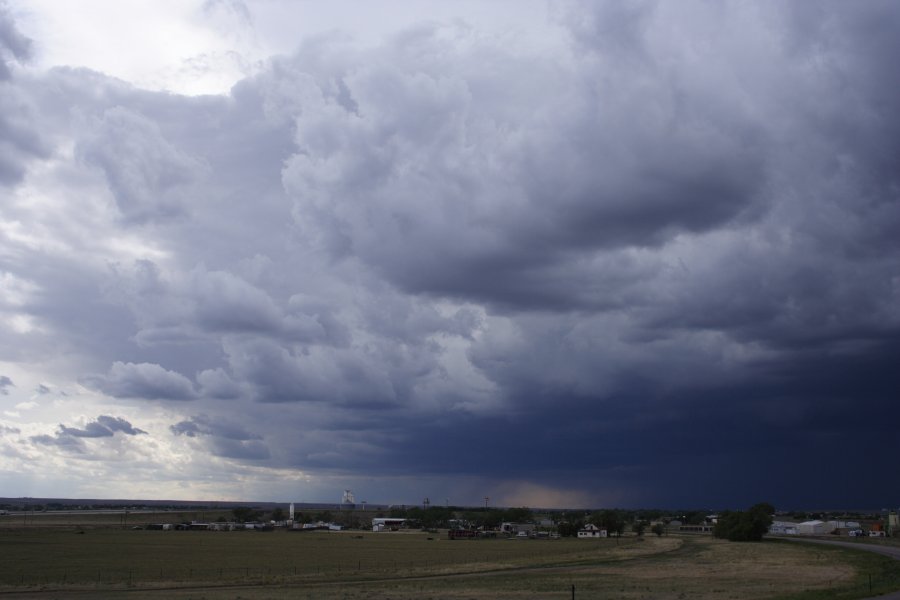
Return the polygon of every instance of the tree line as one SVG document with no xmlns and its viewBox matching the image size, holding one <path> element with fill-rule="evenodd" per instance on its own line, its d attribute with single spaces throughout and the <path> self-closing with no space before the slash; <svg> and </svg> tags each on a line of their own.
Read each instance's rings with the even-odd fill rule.
<svg viewBox="0 0 900 600">
<path fill-rule="evenodd" d="M 497 529 L 505 522 L 518 523 L 531 523 L 547 519 L 551 524 L 548 528 L 554 529 L 563 537 L 574 536 L 589 523 L 606 530 L 610 536 L 623 535 L 627 528 L 639 536 L 648 531 L 660 537 L 667 531 L 664 522 L 676 519 L 682 523 L 692 525 L 705 523 L 709 511 L 702 510 L 666 512 L 655 510 L 637 510 L 605 509 L 597 511 L 552 511 L 538 515 L 526 507 L 473 509 L 464 507 L 444 506 L 414 507 L 394 507 L 386 511 L 298 511 L 294 518 L 298 523 L 329 522 L 340 524 L 348 528 L 367 528 L 372 517 L 404 518 L 408 527 L 428 529 L 449 528 L 482 529 L 490 530 Z M 725 511 L 719 515 L 712 535 L 733 541 L 753 541 L 761 539 L 771 525 L 775 507 L 766 503 L 759 503 L 745 511 Z M 232 510 L 235 520 L 243 522 L 267 519 L 283 521 L 287 516 L 283 509 L 276 508 L 268 513 L 248 507 L 237 507 Z"/>
</svg>

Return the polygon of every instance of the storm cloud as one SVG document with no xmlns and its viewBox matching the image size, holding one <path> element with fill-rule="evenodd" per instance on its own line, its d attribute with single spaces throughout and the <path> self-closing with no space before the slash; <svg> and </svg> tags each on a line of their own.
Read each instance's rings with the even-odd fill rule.
<svg viewBox="0 0 900 600">
<path fill-rule="evenodd" d="M 779 505 L 881 507 L 900 492 L 894 483 L 874 483 L 890 464 L 890 428 L 900 420 L 894 359 L 900 347 L 900 91 L 893 82 L 900 41 L 900 9 L 892 2 L 550 3 L 534 30 L 489 30 L 465 19 L 414 22 L 372 41 L 335 33 L 308 36 L 240 76 L 227 94 L 191 96 L 146 89 L 90 69 L 27 67 L 40 42 L 21 35 L 10 10 L 0 10 L 1 83 L 9 110 L 0 110 L 0 182 L 9 200 L 0 205 L 0 369 L 14 377 L 0 380 L 5 405 L 46 381 L 55 391 L 53 410 L 114 414 L 121 407 L 134 423 L 108 416 L 52 431 L 53 421 L 10 409 L 3 421 L 40 446 L 84 450 L 84 440 L 137 435 L 158 445 L 131 459 L 146 481 L 178 492 L 194 472 L 216 473 L 191 497 L 239 495 L 277 474 L 276 499 L 332 500 L 347 486 L 375 501 L 406 503 L 427 495 L 476 504 L 486 495 L 516 503 L 744 506 L 763 499 Z M 252 2 L 209 5 L 239 40 L 248 40 L 265 6 Z M 864 483 L 839 490 L 831 483 L 837 471 Z M 25 470 L 29 454 L 8 467 Z"/>
<path fill-rule="evenodd" d="M 111 438 L 117 433 L 121 433 L 127 436 L 136 436 L 148 433 L 132 426 L 132 424 L 123 418 L 106 415 L 100 415 L 95 419 L 86 423 L 82 428 L 66 426 L 60 423 L 57 430 L 53 435 L 46 434 L 36 435 L 30 438 L 34 444 L 49 446 L 54 446 L 64 451 L 82 455 L 89 454 L 89 450 L 82 440 L 87 439 Z"/>
</svg>

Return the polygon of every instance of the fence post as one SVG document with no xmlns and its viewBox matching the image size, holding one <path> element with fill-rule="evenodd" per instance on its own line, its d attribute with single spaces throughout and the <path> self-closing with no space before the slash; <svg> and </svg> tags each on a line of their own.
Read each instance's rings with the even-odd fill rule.
<svg viewBox="0 0 900 600">
<path fill-rule="evenodd" d="M 572 600 L 575 600 L 575 586 L 573 583 L 571 586 L 571 596 Z"/>
</svg>

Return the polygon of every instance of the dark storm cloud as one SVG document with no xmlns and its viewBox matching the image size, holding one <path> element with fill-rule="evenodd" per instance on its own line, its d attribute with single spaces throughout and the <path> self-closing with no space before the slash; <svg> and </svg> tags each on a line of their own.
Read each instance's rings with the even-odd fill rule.
<svg viewBox="0 0 900 600">
<path fill-rule="evenodd" d="M 88 452 L 88 447 L 84 444 L 83 439 L 111 438 L 118 432 L 129 436 L 146 435 L 147 432 L 132 426 L 130 422 L 120 417 L 114 417 L 106 415 L 100 415 L 94 420 L 87 423 L 84 428 L 70 427 L 60 424 L 57 432 L 52 435 L 37 435 L 30 438 L 33 443 L 48 446 L 54 446 L 66 451 L 78 454 L 84 454 Z"/>
<path fill-rule="evenodd" d="M 121 432 L 127 435 L 133 435 L 146 434 L 147 432 L 132 426 L 131 423 L 120 417 L 114 417 L 106 415 L 101 415 L 94 421 L 90 422 L 82 429 L 60 425 L 60 431 L 59 435 L 67 435 L 77 437 L 95 438 L 96 437 L 111 437 L 117 432 Z"/>
<path fill-rule="evenodd" d="M 597 397 L 534 392 L 529 408 L 520 408 L 516 414 L 481 418 L 460 414 L 429 423 L 419 421 L 405 422 L 403 416 L 393 415 L 391 426 L 380 420 L 377 428 L 391 428 L 392 435 L 378 442 L 379 454 L 336 455 L 325 446 L 299 461 L 304 467 L 340 464 L 349 471 L 376 469 L 392 476 L 411 471 L 458 477 L 475 472 L 496 480 L 532 478 L 547 485 L 564 487 L 590 474 L 598 490 L 622 492 L 626 503 L 646 505 L 664 489 L 666 501 L 679 506 L 700 503 L 714 507 L 740 507 L 745 500 L 761 493 L 784 508 L 818 502 L 853 505 L 863 498 L 879 498 L 894 488 L 862 480 L 863 473 L 890 467 L 891 424 L 900 419 L 900 413 L 893 396 L 900 382 L 890 359 L 900 347 L 896 341 L 867 356 L 854 358 L 821 356 L 769 370 L 755 383 L 707 385 L 698 375 L 697 386 L 667 393 L 645 387 L 637 375 L 629 392 Z M 832 484 L 835 473 L 862 477 L 852 491 Z M 338 429 L 332 436 L 360 440 Z"/>
<path fill-rule="evenodd" d="M 263 440 L 262 436 L 247 431 L 243 426 L 218 418 L 212 418 L 206 415 L 196 415 L 170 426 L 171 433 L 192 438 L 204 438 L 208 448 L 214 455 L 227 458 L 256 461 L 270 458 L 270 450 Z"/>
<path fill-rule="evenodd" d="M 502 114 L 479 90 L 463 56 L 439 69 L 404 72 L 402 55 L 388 68 L 374 62 L 345 80 L 356 109 L 344 113 L 337 103 L 307 113 L 298 120 L 298 144 L 305 150 L 285 168 L 285 186 L 296 198 L 295 218 L 337 256 L 354 255 L 406 290 L 491 302 L 495 315 L 510 316 L 510 328 L 487 327 L 466 355 L 509 401 L 511 416 L 494 421 L 453 414 L 437 425 L 404 431 L 386 445 L 385 463 L 410 465 L 401 455 L 422 458 L 415 470 L 489 471 L 494 475 L 531 469 L 551 473 L 561 463 L 616 478 L 616 470 L 686 472 L 663 478 L 689 489 L 711 474 L 728 481 L 726 456 L 754 473 L 754 483 L 805 468 L 828 439 L 864 463 L 852 440 L 869 434 L 864 420 L 848 416 L 858 404 L 869 414 L 892 414 L 886 392 L 897 387 L 884 360 L 898 340 L 896 237 L 887 233 L 900 225 L 897 152 L 898 94 L 889 74 L 900 27 L 896 6 L 763 6 L 723 11 L 698 4 L 678 8 L 650 3 L 620 7 L 577 3 L 563 14 L 585 56 L 580 81 L 532 93 L 535 109 L 554 115 L 552 131 L 523 121 L 506 125 L 517 144 L 489 135 Z M 819 385 L 818 371 L 841 372 L 840 384 Z M 508 59 L 500 53 L 477 63 L 486 70 Z M 328 120 L 328 138 L 307 123 Z M 438 49 L 442 45 L 425 37 L 414 41 Z M 549 418 L 550 406 L 571 419 Z M 730 502 L 725 482 L 716 498 Z M 626 484 L 652 493 L 634 477 Z M 358 148 L 380 148 L 377 158 Z M 545 315 L 516 313 L 534 307 Z M 808 495 L 829 495 L 825 485 Z M 819 431 L 821 420 L 839 425 Z M 865 374 L 852 365 L 872 365 Z M 499 159 L 504 171 L 489 169 Z"/>
<path fill-rule="evenodd" d="M 88 71 L 60 69 L 35 79 L 1 81 L 19 96 L 2 141 L 19 148 L 51 131 L 73 149 L 26 198 L 65 199 L 28 232 L 53 231 L 53 240 L 6 237 L 0 265 L 15 294 L 1 308 L 34 330 L 4 329 L 5 356 L 49 357 L 56 346 L 84 358 L 75 369 L 90 388 L 117 399 L 173 400 L 172 438 L 201 454 L 312 473 L 409 477 L 411 491 L 425 477 L 527 481 L 640 504 L 735 504 L 764 497 L 777 503 L 875 503 L 900 489 L 877 475 L 891 469 L 887 427 L 900 417 L 895 406 L 900 307 L 900 88 L 892 84 L 900 42 L 900 9 L 893 3 L 564 3 L 553 8 L 562 47 L 530 54 L 455 26 L 421 25 L 363 51 L 333 37 L 312 39 L 219 99 L 144 92 Z M 102 418 L 36 442 L 80 449 L 83 438 L 128 430 Z M 38 153 L 21 151 L 3 182 L 15 183 Z M 5 221 L 29 223 L 28 201 L 2 208 Z M 834 473 L 863 484 L 837 489 Z"/>
</svg>

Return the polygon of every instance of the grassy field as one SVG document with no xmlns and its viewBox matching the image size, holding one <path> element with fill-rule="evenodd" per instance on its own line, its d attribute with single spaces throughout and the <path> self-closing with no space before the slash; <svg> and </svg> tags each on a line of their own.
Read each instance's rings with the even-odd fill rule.
<svg viewBox="0 0 900 600">
<path fill-rule="evenodd" d="M 704 536 L 683 536 L 587 540 L 447 540 L 446 534 L 343 532 L 338 533 L 132 531 L 118 528 L 72 529 L 19 527 L 0 530 L 0 597 L 40 596 L 58 598 L 243 598 L 249 600 L 292 598 L 338 599 L 505 598 L 570 598 L 573 584 L 578 598 L 666 599 L 859 598 L 867 596 L 869 576 L 874 576 L 874 592 L 900 588 L 900 568 L 896 562 L 878 556 L 834 548 L 773 541 L 756 544 L 729 543 Z"/>
<path fill-rule="evenodd" d="M 85 528 L 121 528 L 133 526 L 145 526 L 151 523 L 180 523 L 194 520 L 203 521 L 214 521 L 220 517 L 231 520 L 231 511 L 223 510 L 199 511 L 162 511 L 149 513 L 143 512 L 116 513 L 83 511 L 68 513 L 27 513 L 23 515 L 6 515 L 0 518 L 0 529 L 45 529 L 58 528 L 62 529 Z"/>
</svg>

